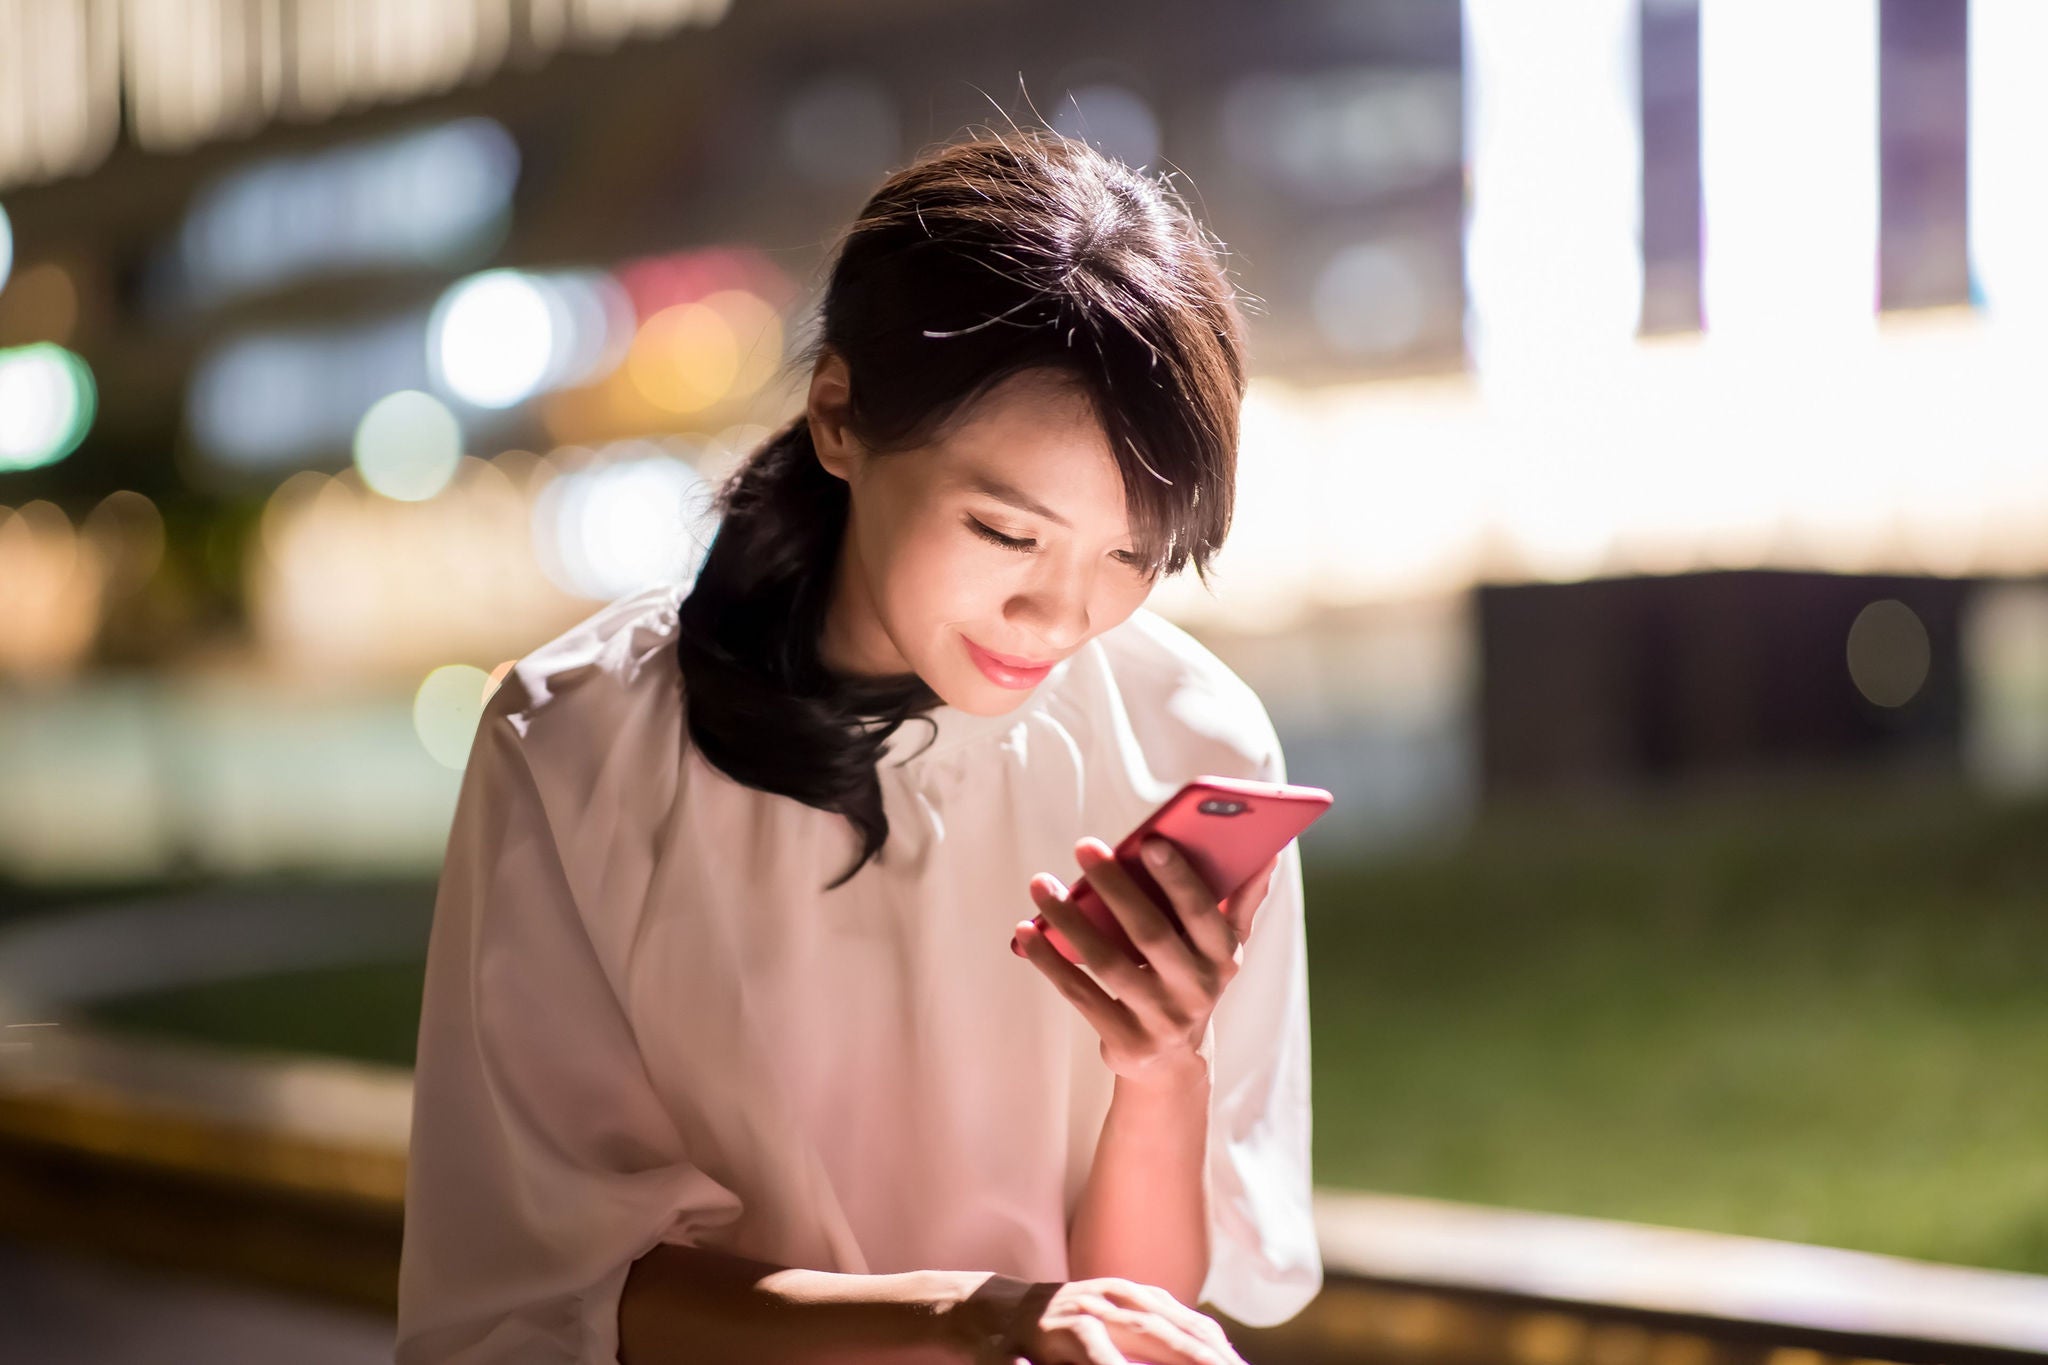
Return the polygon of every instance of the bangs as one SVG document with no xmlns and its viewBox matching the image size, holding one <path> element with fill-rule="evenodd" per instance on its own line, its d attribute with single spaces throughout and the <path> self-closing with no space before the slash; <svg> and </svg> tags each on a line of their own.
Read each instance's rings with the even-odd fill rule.
<svg viewBox="0 0 2048 1365">
<path fill-rule="evenodd" d="M 1227 538 L 1233 499 L 1239 409 L 1236 384 L 1218 385 L 1216 376 L 1201 373 L 1203 360 L 1217 356 L 1213 336 L 1208 346 L 1187 350 L 1169 335 L 1161 346 L 1121 319 L 1097 317 L 1096 364 L 1082 372 L 1121 474 L 1135 547 L 1150 572 L 1166 578 L 1182 572 L 1191 560 L 1206 583 L 1206 564 Z M 1142 321 L 1160 322 L 1156 313 Z"/>
</svg>

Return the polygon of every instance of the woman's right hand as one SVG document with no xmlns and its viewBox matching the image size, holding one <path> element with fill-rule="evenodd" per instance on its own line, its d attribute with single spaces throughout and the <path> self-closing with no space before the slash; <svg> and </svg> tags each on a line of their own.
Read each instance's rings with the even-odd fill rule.
<svg viewBox="0 0 2048 1365">
<path fill-rule="evenodd" d="M 1163 1288 L 1115 1277 L 1098 1277 L 1061 1284 L 1039 1312 L 1035 1323 L 1021 1323 L 1014 1339 L 1022 1354 L 1005 1365 L 1026 1361 L 1031 1365 L 1245 1365 L 1214 1318 L 1185 1305 Z"/>
</svg>

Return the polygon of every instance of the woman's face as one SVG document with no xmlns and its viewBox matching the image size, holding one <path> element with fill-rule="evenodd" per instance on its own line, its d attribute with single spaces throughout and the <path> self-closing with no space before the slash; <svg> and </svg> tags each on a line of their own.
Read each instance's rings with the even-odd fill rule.
<svg viewBox="0 0 2048 1365">
<path fill-rule="evenodd" d="M 977 650 L 1050 667 L 1125 619 L 1144 602 L 1155 582 L 1136 565 L 1119 469 L 1084 394 L 1057 372 L 1034 369 L 1011 377 L 989 392 L 933 444 L 888 455 L 868 455 L 843 424 L 848 387 L 844 362 L 828 352 L 814 373 L 808 406 L 819 461 L 850 485 L 850 514 L 821 643 L 823 661 L 834 671 L 870 677 L 915 672 L 948 704 L 975 714 L 996 715 L 1016 707 L 1042 677 L 1042 670 L 1009 674 L 1008 681 Z"/>
</svg>

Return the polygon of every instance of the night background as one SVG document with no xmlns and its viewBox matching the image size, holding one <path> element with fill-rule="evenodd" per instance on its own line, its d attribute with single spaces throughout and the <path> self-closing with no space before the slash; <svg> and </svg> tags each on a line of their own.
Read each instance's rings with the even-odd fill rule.
<svg viewBox="0 0 2048 1365">
<path fill-rule="evenodd" d="M 30 0 L 0 13 L 0 1354 L 51 1361 L 388 1359 L 412 1053 L 428 921 L 457 788 L 482 703 L 514 660 L 626 593 L 692 577 L 712 534 L 710 488 L 802 402 L 778 369 L 808 333 L 830 242 L 888 172 L 967 132 L 1047 124 L 1172 181 L 1227 249 L 1252 332 L 1236 523 L 1210 593 L 1188 574 L 1151 598 L 1259 691 L 1284 741 L 1289 776 L 1338 798 L 1302 841 L 1309 918 L 1317 1186 L 1330 1195 L 1325 1298 L 1285 1329 L 1232 1331 L 1248 1358 L 1684 1365 L 2008 1358 L 2048 1346 L 2048 424 L 2048 5 L 2019 0 L 1278 0 L 1260 3 L 716 0 Z"/>
</svg>

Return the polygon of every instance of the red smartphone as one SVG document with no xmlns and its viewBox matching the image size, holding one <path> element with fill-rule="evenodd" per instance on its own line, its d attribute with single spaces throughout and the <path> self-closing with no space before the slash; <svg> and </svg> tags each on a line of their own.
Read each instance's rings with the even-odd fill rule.
<svg viewBox="0 0 2048 1365">
<path fill-rule="evenodd" d="M 1193 942 L 1139 853 L 1145 839 L 1158 836 L 1172 843 L 1224 901 L 1330 807 L 1333 794 L 1321 788 L 1205 775 L 1189 781 L 1114 848 L 1117 863 L 1162 909 L 1183 938 Z M 1070 898 L 1104 936 L 1140 965 L 1146 961 L 1113 913 L 1084 876 L 1070 887 Z M 1031 922 L 1065 958 L 1078 964 L 1083 960 L 1069 940 L 1040 914 Z M 1013 933 L 1011 950 L 1022 957 L 1023 949 Z"/>
</svg>

